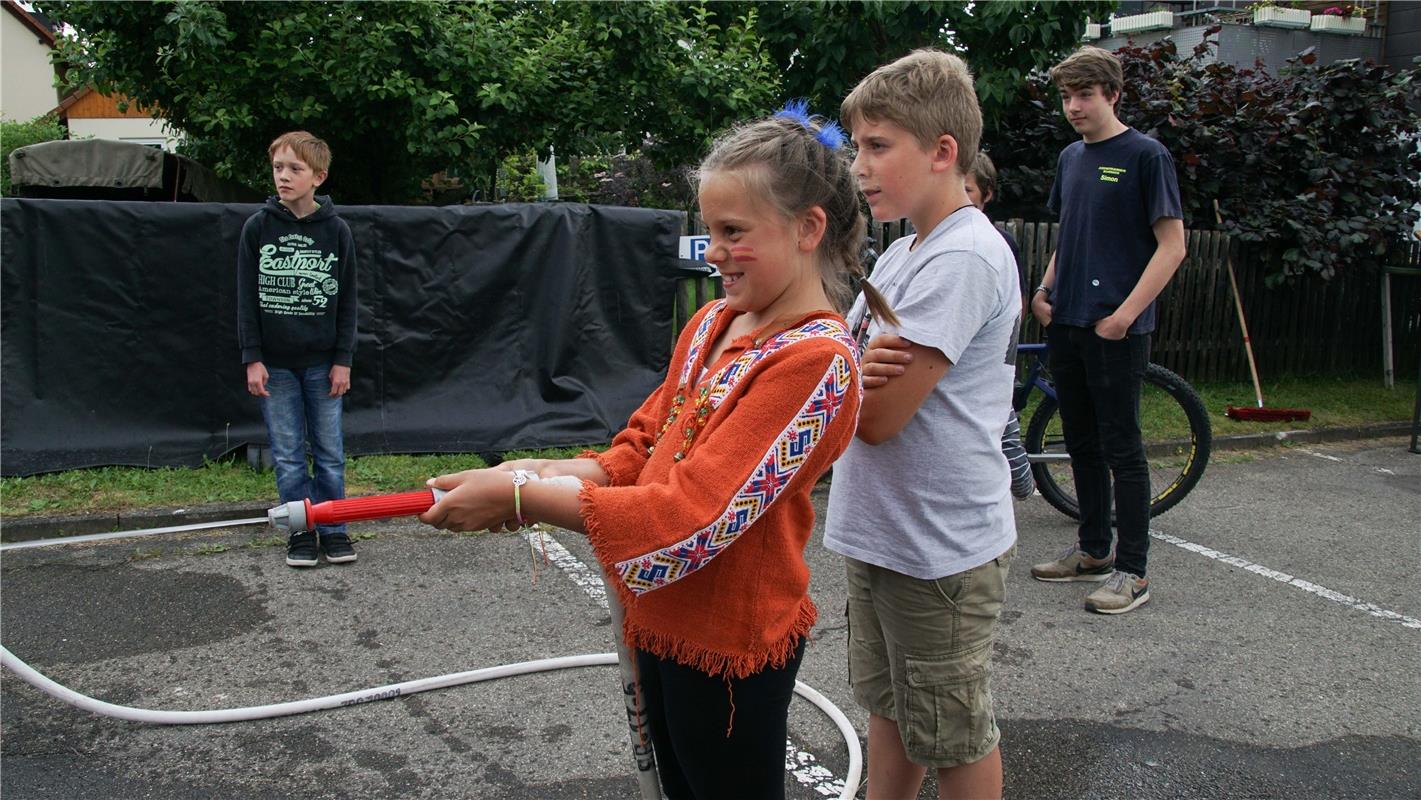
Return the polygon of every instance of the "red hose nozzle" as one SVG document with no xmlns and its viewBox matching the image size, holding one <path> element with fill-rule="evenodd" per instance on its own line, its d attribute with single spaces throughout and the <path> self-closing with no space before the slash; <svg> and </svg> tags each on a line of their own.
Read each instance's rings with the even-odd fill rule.
<svg viewBox="0 0 1421 800">
<path fill-rule="evenodd" d="M 308 499 L 288 502 L 272 508 L 268 511 L 268 519 L 271 526 L 285 533 L 313 530 L 317 525 L 329 525 L 362 520 L 382 519 L 420 514 L 429 509 L 445 495 L 445 491 L 436 488 L 403 493 L 334 500 L 313 504 Z"/>
</svg>

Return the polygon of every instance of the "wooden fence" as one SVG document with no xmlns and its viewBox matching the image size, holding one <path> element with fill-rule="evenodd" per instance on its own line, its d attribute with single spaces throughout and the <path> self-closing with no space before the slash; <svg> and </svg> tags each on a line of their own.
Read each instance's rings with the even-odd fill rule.
<svg viewBox="0 0 1421 800">
<path fill-rule="evenodd" d="M 1265 266 L 1221 232 L 1186 231 L 1188 256 L 1159 300 L 1157 326 L 1152 345 L 1152 360 L 1194 381 L 1249 379 L 1246 356 L 1229 285 L 1226 260 L 1232 257 L 1260 376 L 1265 382 L 1286 375 L 1384 375 L 1382 336 L 1382 275 L 1371 269 L 1338 274 L 1329 282 L 1310 277 L 1291 285 L 1269 288 L 1264 284 Z M 1392 333 L 1392 363 L 1397 377 L 1416 376 L 1421 360 L 1421 275 L 1410 273 L 1421 266 L 1421 244 L 1413 243 L 1394 252 L 1389 263 L 1408 272 L 1391 276 L 1389 297 Z M 1016 236 L 1031 287 L 1039 283 L 1055 247 L 1058 225 L 1014 219 L 996 223 Z M 716 278 L 683 281 L 676 306 L 678 331 L 695 310 L 714 297 L 723 296 Z M 911 228 L 904 222 L 870 224 L 870 236 L 879 252 Z M 1022 341 L 1039 341 L 1042 333 L 1034 318 L 1024 323 Z M 689 219 L 687 233 L 704 233 L 697 216 Z"/>
</svg>

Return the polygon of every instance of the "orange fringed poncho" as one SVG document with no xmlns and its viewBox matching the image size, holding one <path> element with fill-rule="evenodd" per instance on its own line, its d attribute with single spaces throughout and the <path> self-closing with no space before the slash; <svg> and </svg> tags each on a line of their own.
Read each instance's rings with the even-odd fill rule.
<svg viewBox="0 0 1421 800">
<path fill-rule="evenodd" d="M 586 483 L 579 499 L 588 539 L 626 610 L 624 635 L 631 646 L 710 674 L 742 678 L 770 666 L 782 666 L 815 623 L 816 610 L 808 594 L 809 573 L 803 555 L 815 518 L 809 495 L 814 484 L 853 439 L 862 394 L 856 348 L 841 316 L 816 311 L 756 344 L 757 333 L 734 340 L 714 365 L 701 363 L 735 314 L 719 300 L 699 310 L 678 341 L 665 381 L 637 410 L 606 452 L 583 454 L 596 459 L 611 479 L 608 488 Z"/>
</svg>

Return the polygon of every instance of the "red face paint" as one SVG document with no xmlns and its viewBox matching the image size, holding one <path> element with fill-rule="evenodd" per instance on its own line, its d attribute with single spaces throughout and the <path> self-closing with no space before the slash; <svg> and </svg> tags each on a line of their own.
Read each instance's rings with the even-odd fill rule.
<svg viewBox="0 0 1421 800">
<path fill-rule="evenodd" d="M 737 263 L 749 263 L 756 262 L 757 258 L 753 255 L 754 249 L 750 247 L 741 245 L 742 246 L 734 246 L 730 248 L 731 260 Z"/>
</svg>

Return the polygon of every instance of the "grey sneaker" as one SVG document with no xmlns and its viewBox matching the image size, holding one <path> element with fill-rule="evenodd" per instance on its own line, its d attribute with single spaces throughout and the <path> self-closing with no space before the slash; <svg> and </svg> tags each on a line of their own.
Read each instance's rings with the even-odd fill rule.
<svg viewBox="0 0 1421 800">
<path fill-rule="evenodd" d="M 357 555 L 347 534 L 342 532 L 321 536 L 321 547 L 324 552 L 328 563 L 349 563 L 357 561 Z"/>
<path fill-rule="evenodd" d="M 1084 606 L 1086 610 L 1102 614 L 1123 614 L 1141 606 L 1149 600 L 1149 581 L 1127 572 L 1114 571 L 1104 584 L 1085 597 Z"/>
<path fill-rule="evenodd" d="M 292 534 L 289 538 L 286 559 L 286 565 L 294 567 L 308 567 L 317 566 L 319 559 L 319 552 L 317 542 L 317 534 L 313 531 L 305 531 Z"/>
<path fill-rule="evenodd" d="M 1109 577 L 1113 571 L 1114 559 L 1113 554 L 1103 559 L 1095 559 L 1079 548 L 1078 544 L 1073 544 L 1062 551 L 1054 561 L 1032 565 L 1030 572 L 1037 580 L 1052 582 L 1087 581 L 1102 581 Z"/>
</svg>

